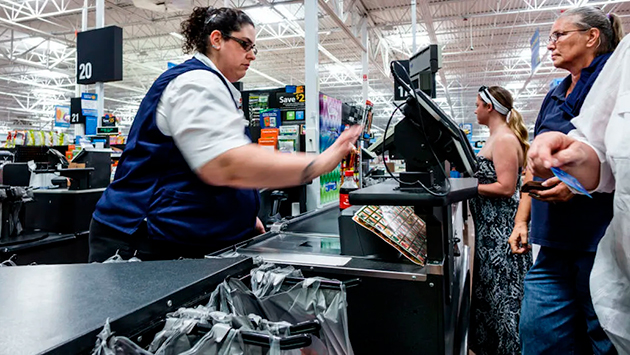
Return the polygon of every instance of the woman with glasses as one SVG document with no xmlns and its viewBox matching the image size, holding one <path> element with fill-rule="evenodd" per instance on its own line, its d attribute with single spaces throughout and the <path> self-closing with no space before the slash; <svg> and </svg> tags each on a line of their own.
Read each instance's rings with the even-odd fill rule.
<svg viewBox="0 0 630 355">
<path fill-rule="evenodd" d="M 547 132 L 537 137 L 529 154 L 530 168 L 542 176 L 549 176 L 551 166 L 560 167 L 577 178 L 590 191 L 615 192 L 614 215 L 605 235 L 599 243 L 590 279 L 590 287 L 594 308 L 604 329 L 620 354 L 630 354 L 630 142 L 627 137 L 630 132 L 630 52 L 630 36 L 625 36 L 603 69 L 586 99 L 579 116 L 573 119 L 572 124 L 577 128 L 566 135 L 559 132 Z"/>
<path fill-rule="evenodd" d="M 275 188 L 301 184 L 334 169 L 351 150 L 360 132 L 359 126 L 343 132 L 334 144 L 319 156 L 290 155 L 271 152 L 251 143 L 241 105 L 241 95 L 233 84 L 244 77 L 252 61 L 256 59 L 255 30 L 252 20 L 242 11 L 226 8 L 197 7 L 182 25 L 185 53 L 195 52 L 193 58 L 163 73 L 152 85 L 142 102 L 129 133 L 128 142 L 120 160 L 114 180 L 106 190 L 96 207 L 90 229 L 90 261 L 102 261 L 117 253 L 125 259 L 135 255 L 142 260 L 175 259 L 181 257 L 199 257 L 265 231 L 257 216 L 259 205 L 258 188 Z"/>
<path fill-rule="evenodd" d="M 488 87 L 482 86 L 477 97 L 475 113 L 479 124 L 487 126 L 491 134 L 478 155 L 479 168 L 475 176 L 479 179 L 479 196 L 469 201 L 475 228 L 475 244 L 469 346 L 477 355 L 490 354 L 514 354 L 520 352 L 520 344 L 518 336 L 518 327 L 520 307 L 523 291 L 523 280 L 532 263 L 531 255 L 513 255 L 507 247 L 507 240 L 512 231 L 514 218 L 519 202 L 520 174 L 523 168 L 528 147 L 528 134 L 521 115 L 514 107 L 512 95 L 506 89 L 497 86 Z"/>
<path fill-rule="evenodd" d="M 520 334 L 523 354 L 555 353 L 560 354 L 613 354 L 615 350 L 601 327 L 594 311 L 589 291 L 589 278 L 598 244 L 611 220 L 613 212 L 613 195 L 609 193 L 595 193 L 592 198 L 575 194 L 554 176 L 545 182 L 549 189 L 523 194 L 515 220 L 514 230 L 510 238 L 510 244 L 513 252 L 519 254 L 528 253 L 532 243 L 542 246 L 535 263 L 525 278 L 520 325 Z M 580 113 L 584 100 L 602 69 L 623 35 L 619 18 L 613 14 L 608 15 L 593 7 L 580 7 L 567 10 L 555 21 L 551 29 L 548 46 L 554 66 L 568 71 L 569 75 L 556 87 L 549 92 L 544 100 L 535 125 L 535 136 L 546 132 L 558 132 L 567 133 L 574 128 L 570 120 Z M 525 180 L 545 181 L 528 173 Z M 527 230 L 531 214 L 531 227 Z"/>
</svg>

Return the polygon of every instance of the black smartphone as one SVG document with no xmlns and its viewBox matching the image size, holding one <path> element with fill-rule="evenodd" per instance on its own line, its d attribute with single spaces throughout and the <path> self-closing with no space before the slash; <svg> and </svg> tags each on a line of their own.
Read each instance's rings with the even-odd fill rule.
<svg viewBox="0 0 630 355">
<path fill-rule="evenodd" d="M 551 186 L 543 186 L 541 181 L 530 181 L 524 184 L 523 184 L 520 190 L 521 192 L 528 193 L 533 190 L 534 190 L 542 191 L 551 189 L 556 186 L 555 185 Z"/>
</svg>

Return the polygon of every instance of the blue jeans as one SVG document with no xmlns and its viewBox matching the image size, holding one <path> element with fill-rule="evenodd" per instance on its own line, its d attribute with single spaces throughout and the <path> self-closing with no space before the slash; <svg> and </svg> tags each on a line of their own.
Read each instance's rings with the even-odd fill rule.
<svg viewBox="0 0 630 355">
<path fill-rule="evenodd" d="M 589 288 L 589 278 L 596 252 L 578 252 L 545 247 L 541 247 L 536 262 L 526 275 L 524 283 L 524 296 L 521 307 L 520 330 L 519 330 L 523 355 L 544 354 L 616 354 L 616 351 L 600 325 L 593 308 Z"/>
</svg>

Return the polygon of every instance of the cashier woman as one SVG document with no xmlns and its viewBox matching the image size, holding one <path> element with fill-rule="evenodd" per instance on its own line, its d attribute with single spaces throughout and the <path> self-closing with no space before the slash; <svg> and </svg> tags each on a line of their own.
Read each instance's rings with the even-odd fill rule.
<svg viewBox="0 0 630 355">
<path fill-rule="evenodd" d="M 183 48 L 186 53 L 194 52 L 193 58 L 163 73 L 153 84 L 142 101 L 129 133 L 128 142 L 120 160 L 114 180 L 106 190 L 96 207 L 90 227 L 90 261 L 103 261 L 118 252 L 125 260 L 135 255 L 142 260 L 160 260 L 199 257 L 262 232 L 264 228 L 257 216 L 259 201 L 257 188 L 277 188 L 300 184 L 333 170 L 351 150 L 360 132 L 359 126 L 345 130 L 333 145 L 318 156 L 281 154 L 263 149 L 252 143 L 248 134 L 247 123 L 241 110 L 241 94 L 232 84 L 243 78 L 257 53 L 254 23 L 243 11 L 227 8 L 196 7 L 181 27 L 185 41 Z"/>
</svg>

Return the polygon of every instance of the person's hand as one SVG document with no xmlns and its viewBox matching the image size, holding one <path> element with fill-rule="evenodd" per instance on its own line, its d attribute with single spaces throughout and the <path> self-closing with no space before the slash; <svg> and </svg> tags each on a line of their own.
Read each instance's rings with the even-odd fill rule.
<svg viewBox="0 0 630 355">
<path fill-rule="evenodd" d="M 342 132 L 342 133 L 333 144 L 320 155 L 321 163 L 326 173 L 327 172 L 332 171 L 341 161 L 346 156 L 351 152 L 356 150 L 355 143 L 363 130 L 363 126 L 359 125 L 355 125 L 348 128 Z"/>
<path fill-rule="evenodd" d="M 527 163 L 528 168 L 534 175 L 545 178 L 553 176 L 550 170 L 551 167 L 573 166 L 582 164 L 587 155 L 584 150 L 586 145 L 579 141 L 560 132 L 546 132 L 537 136 L 534 140 L 528 152 Z"/>
<path fill-rule="evenodd" d="M 541 201 L 548 202 L 564 202 L 568 201 L 574 197 L 573 193 L 566 184 L 562 183 L 557 177 L 553 177 L 543 182 L 543 186 L 555 186 L 548 190 L 532 190 L 529 194 L 531 197 Z"/>
<path fill-rule="evenodd" d="M 256 220 L 255 231 L 259 234 L 264 234 L 266 231 L 264 226 L 261 220 L 257 217 Z"/>
<path fill-rule="evenodd" d="M 513 254 L 523 254 L 531 250 L 531 246 L 528 242 L 528 227 L 527 223 L 521 222 L 516 222 L 513 230 L 511 235 L 508 240 Z"/>
</svg>

